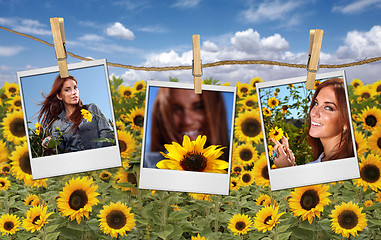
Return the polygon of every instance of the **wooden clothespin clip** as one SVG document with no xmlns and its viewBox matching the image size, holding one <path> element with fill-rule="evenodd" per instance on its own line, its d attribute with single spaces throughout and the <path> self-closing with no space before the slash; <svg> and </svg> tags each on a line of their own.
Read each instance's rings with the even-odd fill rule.
<svg viewBox="0 0 381 240">
<path fill-rule="evenodd" d="M 61 77 L 64 78 L 69 76 L 67 63 L 66 58 L 67 60 L 67 55 L 65 43 L 64 25 L 64 21 L 63 18 L 50 18 L 50 22 L 51 26 L 55 49 L 56 56 Z"/>
<path fill-rule="evenodd" d="M 319 66 L 319 57 L 321 49 L 322 40 L 324 31 L 319 29 L 310 29 L 309 46 L 308 58 L 307 67 L 307 76 L 306 89 L 314 89 L 315 82 L 316 76 Z"/>
<path fill-rule="evenodd" d="M 192 70 L 192 74 L 194 77 L 194 89 L 196 94 L 201 94 L 202 92 L 201 82 L 202 72 L 201 56 L 200 49 L 200 35 L 194 35 L 192 36 L 193 50 L 193 55 Z"/>
</svg>

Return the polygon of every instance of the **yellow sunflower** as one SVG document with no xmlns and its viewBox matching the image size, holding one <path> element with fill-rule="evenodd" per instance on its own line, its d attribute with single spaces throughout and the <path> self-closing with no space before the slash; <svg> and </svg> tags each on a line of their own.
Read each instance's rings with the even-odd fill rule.
<svg viewBox="0 0 381 240">
<path fill-rule="evenodd" d="M 122 158 L 126 158 L 128 157 L 134 152 L 135 148 L 135 142 L 132 134 L 128 132 L 118 130 L 117 133 L 118 137 L 119 147 L 121 155 Z"/>
<path fill-rule="evenodd" d="M 362 231 L 367 225 L 366 220 L 366 214 L 361 212 L 362 208 L 358 207 L 357 203 L 355 204 L 351 201 L 348 203 L 344 203 L 344 202 L 340 205 L 335 206 L 335 209 L 331 211 L 331 215 L 328 215 L 332 218 L 331 221 L 331 225 L 332 229 L 336 234 L 340 234 L 344 237 L 348 238 L 350 233 L 354 237 L 358 235 L 358 231 Z"/>
<path fill-rule="evenodd" d="M 358 186 L 362 186 L 364 187 L 364 191 L 366 191 L 369 186 L 372 189 L 376 192 L 380 189 L 381 189 L 381 160 L 380 156 L 372 154 L 368 154 L 366 158 L 363 156 L 360 157 L 361 161 L 359 164 L 360 170 L 360 178 L 353 181 Z"/>
<path fill-rule="evenodd" d="M 249 231 L 251 231 L 250 227 L 253 225 L 252 219 L 248 215 L 242 214 L 236 214 L 229 220 L 228 227 L 234 234 L 234 235 L 241 234 L 241 235 L 245 234 Z"/>
<path fill-rule="evenodd" d="M 129 99 L 133 97 L 135 92 L 134 88 L 133 88 L 129 86 L 125 86 L 121 85 L 118 91 L 119 95 L 126 99 Z"/>
<path fill-rule="evenodd" d="M 373 201 L 371 200 L 367 200 L 364 202 L 364 206 L 367 207 L 374 205 Z"/>
<path fill-rule="evenodd" d="M 209 240 L 204 237 L 201 237 L 199 233 L 198 234 L 195 238 L 195 236 L 191 236 L 191 240 Z"/>
<path fill-rule="evenodd" d="M 284 134 L 283 130 L 282 128 L 278 128 L 276 125 L 275 128 L 271 128 L 269 132 L 269 138 L 276 140 L 278 140 L 282 139 L 282 138 Z"/>
<path fill-rule="evenodd" d="M 121 114 L 120 117 L 121 121 L 124 122 L 128 122 L 128 118 L 126 114 Z"/>
<path fill-rule="evenodd" d="M 243 167 L 241 165 L 237 164 L 236 164 L 232 166 L 232 174 L 240 175 L 243 170 Z"/>
<path fill-rule="evenodd" d="M 376 200 L 377 202 L 381 202 L 381 192 L 377 192 L 379 193 L 376 193 L 376 198 L 377 196 Z"/>
<path fill-rule="evenodd" d="M 242 186 L 250 186 L 254 181 L 254 174 L 250 171 L 245 171 L 241 172 L 241 173 L 239 177 L 240 177 L 240 182 Z"/>
<path fill-rule="evenodd" d="M 8 234 L 9 235 L 15 234 L 19 229 L 19 227 L 21 223 L 19 217 L 15 216 L 17 215 L 9 214 L 5 214 L 0 217 L 0 230 L 2 233 L 2 235 Z"/>
<path fill-rule="evenodd" d="M 204 149 L 207 138 L 208 137 L 199 135 L 195 141 L 191 141 L 188 136 L 184 135 L 183 140 L 183 146 L 173 141 L 172 144 L 165 144 L 165 147 L 168 152 L 167 154 L 161 153 L 166 159 L 159 161 L 156 166 L 161 169 L 183 170 L 188 171 L 206 172 L 217 173 L 226 173 L 226 169 L 228 168 L 228 162 L 218 159 L 223 153 L 222 149 L 225 147 L 219 147 L 219 145 L 212 145 Z"/>
<path fill-rule="evenodd" d="M 19 95 L 17 95 L 13 97 L 8 103 L 10 103 L 10 105 L 13 112 L 13 110 L 17 111 L 21 110 L 21 99 Z"/>
<path fill-rule="evenodd" d="M 6 163 L 4 163 L 0 166 L 0 170 L 1 174 L 5 175 L 9 174 L 9 173 L 11 170 L 11 165 Z"/>
<path fill-rule="evenodd" d="M 279 211 L 279 206 L 269 205 L 271 206 L 265 206 L 257 212 L 256 216 L 254 220 L 254 226 L 258 231 L 262 231 L 263 233 L 267 231 L 271 231 L 278 222 L 279 224 L 279 218 L 285 213 L 278 213 Z"/>
<path fill-rule="evenodd" d="M 38 122 L 37 121 L 35 125 L 34 123 L 35 129 L 35 134 L 38 135 L 40 134 L 42 129 L 42 125 Z"/>
<path fill-rule="evenodd" d="M 259 83 L 264 81 L 259 77 L 255 77 L 254 79 L 253 77 L 250 83 L 250 84 L 252 87 L 252 88 L 256 89 L 256 83 Z"/>
<path fill-rule="evenodd" d="M 3 103 L 7 101 L 9 97 L 8 95 L 9 94 L 4 91 L 3 93 L 0 88 L 0 95 L 1 93 L 0 100 L 0 106 L 3 106 Z"/>
<path fill-rule="evenodd" d="M 170 205 L 174 211 L 181 211 L 181 210 L 178 205 Z"/>
<path fill-rule="evenodd" d="M 24 200 L 24 204 L 30 206 L 38 206 L 39 204 L 39 197 L 37 195 L 33 194 L 29 194 L 27 198 L 25 199 Z"/>
<path fill-rule="evenodd" d="M 314 84 L 314 89 L 318 89 L 317 88 L 321 83 L 321 81 L 317 80 L 316 80 Z"/>
<path fill-rule="evenodd" d="M 365 100 L 372 97 L 376 94 L 376 91 L 368 85 L 366 86 L 361 86 L 357 87 L 354 91 L 354 95 L 358 95 L 357 101 Z"/>
<path fill-rule="evenodd" d="M 23 145 L 16 146 L 15 150 L 11 153 L 11 155 L 10 159 L 12 160 L 11 165 L 12 163 L 12 172 L 15 177 L 20 180 L 23 180 L 26 185 L 32 185 L 33 182 L 32 173 L 29 156 L 28 149 L 26 144 L 21 144 Z"/>
<path fill-rule="evenodd" d="M 5 82 L 4 86 L 3 87 L 5 90 L 5 92 L 12 96 L 19 94 L 19 89 L 18 84 L 14 83 Z"/>
<path fill-rule="evenodd" d="M 368 141 L 366 137 L 365 138 L 365 134 L 359 131 L 355 131 L 354 136 L 355 134 L 355 144 L 357 151 L 357 155 L 360 156 L 364 154 L 368 149 Z"/>
<path fill-rule="evenodd" d="M 279 101 L 274 97 L 273 97 L 269 99 L 268 100 L 268 106 L 271 108 L 277 107 L 279 105 Z"/>
<path fill-rule="evenodd" d="M 378 81 L 373 83 L 371 86 L 375 91 L 377 94 L 381 94 L 381 80 Z"/>
<path fill-rule="evenodd" d="M 353 79 L 350 84 L 354 87 L 352 88 L 355 89 L 361 86 L 363 86 L 363 84 L 361 80 L 359 79 Z"/>
<path fill-rule="evenodd" d="M 256 108 L 257 100 L 258 102 L 256 94 L 253 95 L 248 95 L 242 99 L 242 100 L 238 102 L 241 103 L 242 103 L 244 109 L 251 109 Z"/>
<path fill-rule="evenodd" d="M 144 108 L 140 108 L 136 107 L 137 108 L 133 109 L 127 117 L 127 121 L 131 123 L 131 128 L 137 131 L 142 131 L 144 123 Z"/>
<path fill-rule="evenodd" d="M 141 81 L 137 81 L 134 85 L 134 88 L 136 92 L 141 92 L 145 90 L 146 86 L 145 82 L 143 80 L 139 80 Z"/>
<path fill-rule="evenodd" d="M 24 122 L 23 115 L 21 111 L 16 111 L 14 112 L 8 113 L 4 119 L 2 124 L 3 126 L 3 134 L 6 140 L 12 142 L 16 145 L 20 144 L 21 142 L 26 140 L 26 134 L 24 126 Z"/>
<path fill-rule="evenodd" d="M 83 120 L 84 118 L 87 122 L 91 122 L 93 117 L 92 112 L 91 114 L 88 110 L 84 109 L 81 109 L 81 115 L 83 116 Z"/>
<path fill-rule="evenodd" d="M 120 202 L 114 203 L 110 203 L 109 205 L 103 206 L 103 208 L 98 216 L 100 223 L 99 225 L 101 230 L 105 233 L 110 235 L 111 237 L 116 238 L 120 235 L 123 237 L 128 234 L 125 233 L 132 230 L 136 226 L 135 222 L 134 213 L 131 213 L 131 208 L 127 206 L 119 201 Z"/>
<path fill-rule="evenodd" d="M 0 158 L 0 163 L 2 163 L 8 160 L 8 150 L 6 144 L 6 142 L 1 140 L 0 141 L 0 153 L 1 151 Z"/>
<path fill-rule="evenodd" d="M 263 115 L 267 117 L 272 115 L 270 114 L 272 113 L 271 110 L 267 109 L 269 108 L 263 107 L 262 110 Z"/>
<path fill-rule="evenodd" d="M 241 98 L 249 94 L 252 89 L 252 87 L 247 83 L 242 83 L 238 82 L 236 83 L 237 91 L 237 95 L 240 99 Z"/>
<path fill-rule="evenodd" d="M 22 225 L 24 229 L 33 233 L 35 231 L 40 231 L 40 230 L 47 222 L 48 224 L 47 219 L 53 212 L 49 213 L 47 213 L 47 207 L 45 206 L 45 207 L 41 205 L 37 206 L 34 206 L 27 211 L 26 213 L 26 217 L 23 221 Z"/>
<path fill-rule="evenodd" d="M 367 108 L 363 110 L 361 114 L 359 115 L 359 119 L 362 124 L 364 129 L 371 131 L 375 130 L 373 129 L 375 128 L 381 124 L 381 110 L 375 107 L 371 108 L 370 109 L 368 105 Z"/>
<path fill-rule="evenodd" d="M 119 188 L 123 191 L 131 191 L 131 193 L 135 194 L 137 193 L 135 188 L 133 187 L 137 185 L 137 179 L 135 173 L 126 171 L 122 168 L 120 168 L 115 176 L 117 180 L 116 179 L 116 183 L 115 187 L 118 188 Z M 132 187 L 122 187 L 118 185 L 121 183 L 131 183 L 132 185 Z"/>
<path fill-rule="evenodd" d="M 235 177 L 231 177 L 230 180 L 230 190 L 235 191 L 239 189 L 240 189 L 241 185 L 239 178 Z"/>
<path fill-rule="evenodd" d="M 271 204 L 271 197 L 269 195 L 265 194 L 260 194 L 260 195 L 256 200 L 256 205 L 266 206 L 270 206 Z"/>
<path fill-rule="evenodd" d="M 249 111 L 239 114 L 235 122 L 235 132 L 238 139 L 242 142 L 250 142 L 254 141 L 256 144 L 260 143 L 263 138 L 260 116 L 259 111 L 258 109 L 254 109 L 256 110 Z"/>
<path fill-rule="evenodd" d="M 248 166 L 254 163 L 257 158 L 258 158 L 258 154 L 254 146 L 249 144 L 243 144 L 239 146 L 238 146 L 235 151 L 234 154 L 237 161 L 238 159 L 238 163 L 242 165 L 243 167 Z"/>
<path fill-rule="evenodd" d="M 99 175 L 100 179 L 102 179 L 104 181 L 108 181 L 110 179 L 111 175 L 111 173 L 107 171 L 102 171 Z"/>
<path fill-rule="evenodd" d="M 212 201 L 212 198 L 211 200 L 210 195 L 206 194 L 196 193 L 188 193 L 190 197 L 191 197 L 196 200 Z"/>
<path fill-rule="evenodd" d="M 286 114 L 289 108 L 289 105 L 282 105 L 282 113 L 285 114 Z"/>
<path fill-rule="evenodd" d="M 121 121 L 116 121 L 116 126 L 117 130 L 121 130 L 121 131 L 125 130 L 125 124 Z"/>
<path fill-rule="evenodd" d="M 9 186 L 10 186 L 10 181 L 5 177 L 0 177 L 0 191 L 3 191 L 8 190 Z"/>
<path fill-rule="evenodd" d="M 369 145 L 369 149 L 375 154 L 381 156 L 381 126 L 375 128 L 372 135 L 369 137 L 368 141 Z"/>
<path fill-rule="evenodd" d="M 262 189 L 263 188 L 266 186 L 270 187 L 269 172 L 268 172 L 266 156 L 265 155 L 261 155 L 258 160 L 254 163 L 253 172 L 256 185 L 262 185 Z"/>
<path fill-rule="evenodd" d="M 288 199 L 290 209 L 294 214 L 296 216 L 301 216 L 303 220 L 308 219 L 309 223 L 311 224 L 315 215 L 320 219 L 320 213 L 324 211 L 324 206 L 329 204 L 331 202 L 327 196 L 331 195 L 328 191 L 330 185 L 314 185 L 310 186 L 295 188 L 293 192 L 291 192 L 291 198 Z"/>
<path fill-rule="evenodd" d="M 82 216 L 89 217 L 89 214 L 92 210 L 92 206 L 97 204 L 99 201 L 96 197 L 100 194 L 95 191 L 99 187 L 93 183 L 93 180 L 86 177 L 80 178 L 82 177 L 74 178 L 74 177 L 68 182 L 66 182 L 65 186 L 59 194 L 59 198 L 57 200 L 57 206 L 63 216 L 69 216 L 71 220 L 77 219 L 78 225 L 81 221 Z"/>
</svg>

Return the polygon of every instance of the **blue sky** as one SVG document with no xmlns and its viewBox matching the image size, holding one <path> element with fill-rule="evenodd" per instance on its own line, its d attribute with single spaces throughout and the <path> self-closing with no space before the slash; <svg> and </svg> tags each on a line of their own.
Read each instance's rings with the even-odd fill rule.
<svg viewBox="0 0 381 240">
<path fill-rule="evenodd" d="M 106 58 L 109 62 L 113 62 L 138 66 L 165 66 L 190 65 L 192 60 L 192 34 L 201 34 L 201 57 L 204 64 L 222 60 L 273 60 L 291 63 L 306 63 L 308 47 L 309 29 L 319 28 L 324 30 L 321 58 L 319 63 L 326 64 L 346 63 L 381 56 L 381 0 L 348 0 L 328 1 L 306 0 L 269 0 L 265 1 L 247 0 L 169 0 L 165 1 L 141 0 L 106 1 L 102 0 L 52 1 L 37 4 L 33 1 L 11 0 L 0 0 L 0 25 L 18 31 L 29 34 L 49 42 L 53 42 L 50 28 L 49 17 L 63 17 L 65 21 L 65 30 L 67 50 L 81 56 L 97 59 Z M 57 65 L 53 48 L 27 38 L 0 29 L 0 87 L 5 81 L 16 82 L 16 72 L 35 68 L 48 67 Z M 204 78 L 212 77 L 223 82 L 248 82 L 254 77 L 260 77 L 265 81 L 306 75 L 306 70 L 272 66 L 250 65 L 204 68 Z M 191 71 L 147 72 L 109 67 L 109 74 L 123 77 L 127 86 L 138 80 L 168 80 L 168 76 L 177 77 L 183 82 L 193 82 Z M 348 82 L 357 77 L 368 84 L 381 79 L 381 62 L 358 67 L 346 68 Z M 68 62 L 73 63 L 81 61 L 69 56 Z M 326 72 L 330 70 L 320 68 L 319 72 Z"/>
</svg>

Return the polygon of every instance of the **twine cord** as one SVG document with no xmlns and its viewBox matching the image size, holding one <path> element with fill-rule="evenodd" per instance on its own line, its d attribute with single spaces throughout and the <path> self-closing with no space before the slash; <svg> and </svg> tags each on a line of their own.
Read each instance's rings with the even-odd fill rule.
<svg viewBox="0 0 381 240">
<path fill-rule="evenodd" d="M 306 68 L 306 64 L 293 64 L 275 61 L 265 60 L 224 60 L 211 63 L 202 64 L 202 68 L 214 67 L 218 66 L 229 65 L 247 65 L 252 64 L 273 65 L 289 67 L 296 68 Z M 159 67 L 140 67 L 136 66 L 117 63 L 107 62 L 107 65 L 115 67 L 144 71 L 160 71 L 183 70 L 191 70 L 193 66 L 181 66 Z M 318 66 L 321 68 L 342 68 L 367 64 L 379 61 L 381 60 L 381 57 L 373 57 L 375 58 L 363 59 L 365 60 L 350 63 L 340 64 L 322 64 Z M 30 35 L 26 34 L 1 26 L 0 25 L 0 29 L 2 29 L 18 35 L 26 37 L 44 44 L 54 48 L 54 45 L 50 43 Z M 79 59 L 83 61 L 92 61 L 92 59 L 83 57 L 70 52 L 66 52 L 70 56 Z"/>
</svg>

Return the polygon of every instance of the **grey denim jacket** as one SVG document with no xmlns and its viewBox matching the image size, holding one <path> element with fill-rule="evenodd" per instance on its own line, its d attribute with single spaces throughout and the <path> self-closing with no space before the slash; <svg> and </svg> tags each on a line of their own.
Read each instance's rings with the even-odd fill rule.
<svg viewBox="0 0 381 240">
<path fill-rule="evenodd" d="M 74 123 L 70 121 L 66 118 L 65 109 L 58 115 L 58 119 L 52 124 L 52 138 L 57 139 L 59 135 L 54 130 L 58 127 L 62 133 L 66 133 L 60 138 L 61 142 L 58 148 L 60 153 L 65 152 L 72 152 L 81 150 L 98 148 L 107 146 L 111 146 L 113 144 L 106 142 L 92 142 L 92 140 L 104 137 L 115 139 L 114 133 L 108 133 L 113 130 L 108 121 L 105 121 L 105 117 L 100 108 L 96 104 L 92 103 L 87 105 L 88 109 L 93 116 L 92 121 L 88 122 L 84 118 L 79 125 L 78 131 L 74 134 L 74 130 L 71 129 Z M 97 115 L 101 116 L 102 118 L 98 117 Z"/>
</svg>

